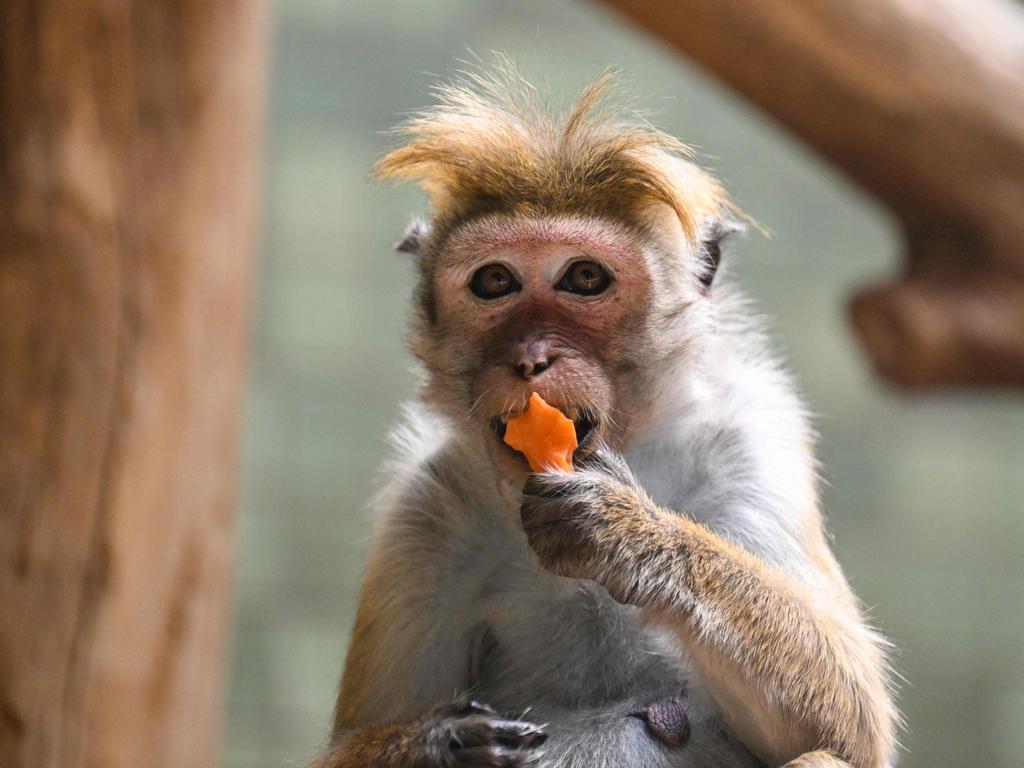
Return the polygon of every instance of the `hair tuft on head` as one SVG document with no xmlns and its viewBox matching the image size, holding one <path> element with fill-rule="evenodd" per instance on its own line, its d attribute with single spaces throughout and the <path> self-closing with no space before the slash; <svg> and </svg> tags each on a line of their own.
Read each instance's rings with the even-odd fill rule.
<svg viewBox="0 0 1024 768">
<path fill-rule="evenodd" d="M 465 71 L 454 81 L 437 87 L 438 104 L 414 115 L 396 130 L 409 141 L 385 155 L 373 168 L 377 178 L 419 182 L 430 197 L 435 216 L 441 221 L 453 222 L 479 214 L 508 211 L 532 214 L 581 213 L 623 217 L 637 212 L 644 206 L 658 201 L 673 208 L 687 237 L 695 241 L 700 218 L 729 205 L 720 185 L 690 163 L 691 148 L 669 135 L 652 127 L 634 111 L 612 108 L 611 99 L 618 83 L 614 72 L 608 71 L 586 87 L 565 115 L 557 118 L 541 101 L 539 94 L 508 58 L 501 55 L 489 70 Z"/>
</svg>

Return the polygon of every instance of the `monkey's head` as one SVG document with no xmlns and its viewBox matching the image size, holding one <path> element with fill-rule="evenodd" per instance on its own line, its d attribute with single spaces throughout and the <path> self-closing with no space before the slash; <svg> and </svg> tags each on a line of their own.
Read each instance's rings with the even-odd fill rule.
<svg viewBox="0 0 1024 768">
<path fill-rule="evenodd" d="M 412 348 L 425 367 L 424 398 L 459 424 L 486 435 L 495 457 L 506 469 L 523 468 L 522 458 L 501 444 L 505 421 L 524 410 L 533 391 L 574 420 L 582 453 L 601 440 L 623 450 L 641 430 L 656 428 L 662 392 L 679 389 L 688 366 L 701 366 L 701 339 L 714 332 L 712 285 L 731 208 L 719 185 L 687 160 L 687 147 L 642 123 L 614 116 L 603 106 L 611 80 L 605 76 L 587 88 L 562 122 L 552 120 L 534 103 L 530 88 L 509 68 L 492 77 L 478 77 L 440 89 L 441 104 L 408 122 L 403 129 L 411 141 L 382 158 L 375 171 L 380 177 L 418 180 L 431 196 L 433 219 L 415 223 L 398 248 L 415 255 L 420 273 L 412 323 Z"/>
</svg>

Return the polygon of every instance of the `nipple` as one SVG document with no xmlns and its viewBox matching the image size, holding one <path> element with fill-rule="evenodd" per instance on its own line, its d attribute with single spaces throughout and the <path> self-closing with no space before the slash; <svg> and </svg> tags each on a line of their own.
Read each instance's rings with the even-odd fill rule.
<svg viewBox="0 0 1024 768">
<path fill-rule="evenodd" d="M 690 725 L 686 707 L 683 701 L 677 697 L 672 697 L 657 701 L 645 709 L 638 712 L 633 715 L 644 720 L 651 735 L 664 744 L 671 747 L 683 746 L 688 740 L 690 733 Z"/>
</svg>

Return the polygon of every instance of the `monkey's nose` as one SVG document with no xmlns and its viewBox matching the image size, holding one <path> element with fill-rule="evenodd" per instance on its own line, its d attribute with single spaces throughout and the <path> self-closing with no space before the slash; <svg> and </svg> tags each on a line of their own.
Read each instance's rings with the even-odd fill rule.
<svg viewBox="0 0 1024 768">
<path fill-rule="evenodd" d="M 519 377 L 525 380 L 538 376 L 551 367 L 558 355 L 548 349 L 546 344 L 535 342 L 533 343 L 517 345 L 511 359 L 511 364 Z"/>
<path fill-rule="evenodd" d="M 550 362 L 546 357 L 534 360 L 523 360 L 516 364 L 515 368 L 519 376 L 524 379 L 529 379 L 532 377 L 540 374 L 550 366 Z"/>
</svg>

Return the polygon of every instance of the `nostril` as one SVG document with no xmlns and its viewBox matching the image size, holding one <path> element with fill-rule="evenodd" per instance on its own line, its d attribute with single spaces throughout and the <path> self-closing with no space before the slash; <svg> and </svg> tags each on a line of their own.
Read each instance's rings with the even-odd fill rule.
<svg viewBox="0 0 1024 768">
<path fill-rule="evenodd" d="M 522 359 L 513 366 L 521 378 L 528 379 L 542 373 L 550 367 L 552 360 L 546 357 L 537 359 Z"/>
<path fill-rule="evenodd" d="M 507 364 L 520 378 L 528 380 L 545 372 L 554 364 L 558 356 L 558 351 L 552 348 L 551 344 L 541 338 L 517 342 L 506 359 Z"/>
</svg>

